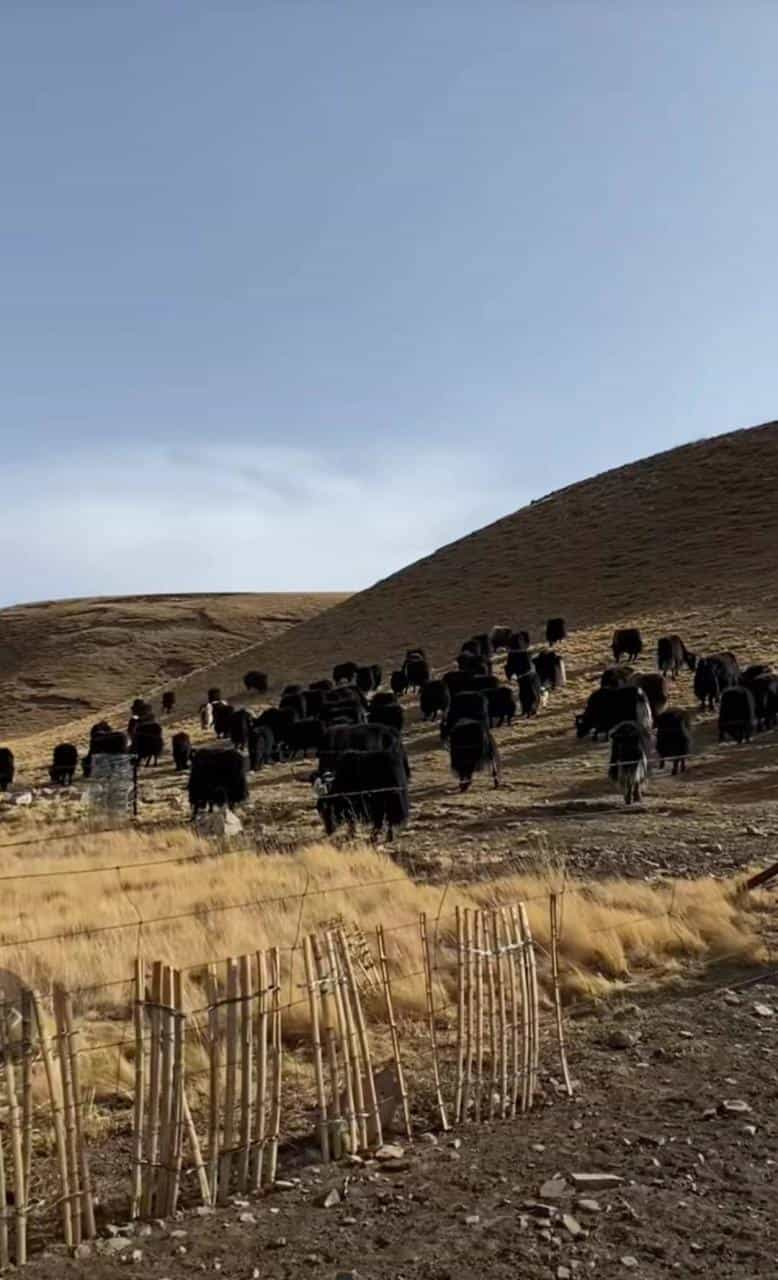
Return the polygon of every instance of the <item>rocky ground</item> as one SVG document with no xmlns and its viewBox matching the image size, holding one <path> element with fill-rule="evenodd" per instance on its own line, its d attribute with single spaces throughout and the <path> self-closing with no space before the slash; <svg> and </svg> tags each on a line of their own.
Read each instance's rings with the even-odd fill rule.
<svg viewBox="0 0 778 1280">
<path fill-rule="evenodd" d="M 307 1275 L 362 1280 L 447 1280 L 486 1276 L 499 1280 L 569 1280 L 573 1277 L 653 1277 L 710 1275 L 741 1280 L 778 1274 L 778 1231 L 774 1211 L 778 1154 L 777 994 L 774 974 L 720 974 L 701 987 L 690 987 L 637 1004 L 629 1001 L 571 1024 L 571 1054 L 576 1097 L 561 1099 L 550 1062 L 543 1081 L 545 1100 L 530 1117 L 462 1129 L 456 1136 L 422 1128 L 433 1116 L 422 1120 L 416 1141 L 388 1159 L 320 1166 L 314 1153 L 300 1149 L 282 1153 L 280 1186 L 260 1200 L 248 1197 L 216 1211 L 184 1209 L 175 1222 L 121 1231 L 121 1216 L 104 1211 L 100 1241 L 70 1260 L 59 1247 L 35 1258 L 26 1273 L 33 1279 L 46 1277 L 138 1275 L 163 1280 L 217 1272 L 227 1280 L 286 1280 Z"/>
</svg>

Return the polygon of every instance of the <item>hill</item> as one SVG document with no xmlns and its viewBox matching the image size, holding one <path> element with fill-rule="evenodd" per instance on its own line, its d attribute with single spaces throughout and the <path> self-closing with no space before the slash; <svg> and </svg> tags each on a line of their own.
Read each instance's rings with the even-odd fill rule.
<svg viewBox="0 0 778 1280">
<path fill-rule="evenodd" d="M 407 647 L 422 643 L 435 665 L 450 661 L 466 637 L 499 621 L 529 627 L 536 640 L 547 617 L 562 612 L 573 629 L 615 625 L 698 607 L 726 622 L 727 610 L 756 605 L 758 614 L 773 609 L 778 599 L 775 565 L 778 552 L 778 422 L 691 444 L 630 464 L 562 489 L 450 544 L 234 661 L 220 662 L 212 674 L 225 690 L 239 691 L 244 670 L 253 665 L 274 673 L 279 681 L 322 674 L 341 658 L 397 664 Z M 191 706 L 202 696 L 202 679 L 184 685 Z M 709 636 L 707 625 L 702 641 L 716 644 L 716 628 Z"/>
<path fill-rule="evenodd" d="M 268 640 L 344 598 L 336 594 L 257 594 L 166 595 L 84 599 L 22 605 L 0 610 L 0 734 L 26 734 L 52 727 L 215 663 L 248 646 Z"/>
</svg>

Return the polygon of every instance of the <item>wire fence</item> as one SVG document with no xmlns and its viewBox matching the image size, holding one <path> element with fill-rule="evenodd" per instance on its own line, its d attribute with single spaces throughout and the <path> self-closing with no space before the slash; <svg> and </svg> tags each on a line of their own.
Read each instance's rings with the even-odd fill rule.
<svg viewBox="0 0 778 1280">
<path fill-rule="evenodd" d="M 126 1176 L 134 1191 L 152 1181 L 154 1213 L 165 1215 L 177 1198 L 164 1181 L 184 1173 L 209 1203 L 237 1185 L 259 1152 L 283 1154 L 286 1142 L 316 1124 L 341 1141 L 345 1121 L 336 1110 L 349 1073 L 389 1054 L 394 1075 L 390 1093 L 396 1110 L 400 1044 L 406 1061 L 400 1095 L 414 1126 L 434 1124 L 430 1109 L 442 1127 L 525 1115 L 539 1081 L 561 1096 L 586 1086 L 570 1077 L 563 1019 L 591 1006 L 590 999 L 562 999 L 567 979 L 580 979 L 581 966 L 566 954 L 566 926 L 575 899 L 596 895 L 597 883 L 564 883 L 509 904 L 464 906 L 450 898 L 464 885 L 451 879 L 442 887 L 436 911 L 377 927 L 375 943 L 356 925 L 353 940 L 343 919 L 317 926 L 314 935 L 306 933 L 304 906 L 334 892 L 357 896 L 407 879 L 402 876 L 324 886 L 307 884 L 299 891 L 229 905 L 236 910 L 260 909 L 282 902 L 298 908 L 292 939 L 275 948 L 276 979 L 235 987 L 238 966 L 247 973 L 257 960 L 208 956 L 170 972 L 178 975 L 175 999 L 150 994 L 139 939 L 132 970 L 108 981 L 70 988 L 66 998 L 110 992 L 124 1008 L 115 1037 L 90 1039 L 89 1021 L 62 1023 L 62 988 L 35 997 L 36 1005 L 50 1007 L 57 1022 L 48 1070 L 62 1074 L 63 1102 L 26 1097 L 37 1051 L 30 1042 L 22 1059 L 22 1084 L 9 1083 L 11 1055 L 6 1048 L 0 1148 L 12 1164 L 14 1127 L 36 1132 L 64 1117 L 83 1131 L 64 1186 L 25 1202 L 31 1215 L 56 1231 L 55 1214 L 78 1199 L 84 1212 L 80 1227 L 88 1236 L 87 1193 L 78 1169 L 97 1143 L 95 1091 L 113 1096 L 138 1117 L 138 1105 L 165 1110 L 160 1098 L 168 1096 L 168 1147 L 133 1157 Z M 310 976 L 311 938 L 335 938 L 357 977 L 343 969 L 340 992 L 363 1017 L 363 1027 L 316 1028 L 327 998 L 337 999 L 327 976 Z M 609 933 L 627 942 L 634 930 L 667 919 L 683 951 L 685 914 L 672 885 L 660 910 L 621 914 L 616 921 L 587 930 L 588 941 Z M 284 1102 L 262 1103 L 262 1116 L 273 1118 L 271 1138 L 252 1129 L 269 1068 L 261 1066 L 271 999 L 278 1039 L 274 1050 Z M 501 941 L 500 926 L 513 911 L 535 907 L 533 932 Z M 322 1110 L 323 1046 L 329 1034 L 340 1065 Z M 24 1230 L 16 1208 L 5 1210 L 5 1226 L 18 1246 Z M 353 1123 L 365 1126 L 374 1114 L 368 1099 L 353 1111 Z M 463 945 L 462 911 L 480 922 Z M 724 988 L 720 983 L 692 990 L 693 997 L 714 996 Z M 763 967 L 758 976 L 743 977 L 743 984 L 778 976 L 778 969 Z M 547 991 L 551 1009 L 542 1009 L 531 982 Z M 128 927 L 151 926 L 169 916 L 129 922 Z M 577 1053 L 575 1079 L 585 1070 L 586 1052 Z M 32 1146 L 27 1161 L 49 1167 Z M 292 1040 L 284 1047 L 280 1027 L 288 1023 Z M 153 1074 L 138 1076 L 139 1054 Z M 220 1156 L 214 1173 L 210 1156 L 214 1143 Z M 742 959 L 742 949 L 715 959 Z M 193 985 L 182 983 L 183 975 L 199 976 Z M 188 1134 L 189 1156 L 183 1161 L 184 1135 Z M 16 1120 L 11 1099 L 20 1089 Z M 46 941 L 49 935 L 9 943 Z"/>
</svg>

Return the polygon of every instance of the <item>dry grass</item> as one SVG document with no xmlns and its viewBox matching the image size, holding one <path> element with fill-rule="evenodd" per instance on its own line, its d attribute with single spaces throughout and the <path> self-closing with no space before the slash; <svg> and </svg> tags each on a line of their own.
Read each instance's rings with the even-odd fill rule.
<svg viewBox="0 0 778 1280">
<path fill-rule="evenodd" d="M 686 962 L 735 955 L 750 962 L 762 957 L 757 903 L 739 901 L 736 882 L 690 881 L 654 885 L 614 879 L 591 886 L 564 880 L 558 867 L 473 885 L 434 886 L 415 882 L 385 855 L 359 843 L 342 849 L 318 842 L 289 857 L 226 851 L 219 857 L 193 834 L 178 831 L 147 836 L 127 833 L 65 841 L 56 849 L 6 851 L 0 862 L 0 875 L 25 877 L 3 883 L 2 966 L 45 993 L 56 980 L 81 991 L 75 1002 L 88 1044 L 110 1046 L 127 1038 L 130 1007 L 129 975 L 138 946 L 146 956 L 187 969 L 185 1000 L 192 1011 L 205 1005 L 201 967 L 211 961 L 275 945 L 282 948 L 286 1032 L 293 1039 L 308 1023 L 299 944 L 303 935 L 337 916 L 357 922 L 370 940 L 378 922 L 386 929 L 398 1012 L 407 1018 L 422 1015 L 424 994 L 417 924 L 420 910 L 426 912 L 436 944 L 437 1004 L 449 1006 L 455 991 L 454 910 L 457 905 L 491 907 L 518 900 L 528 901 L 531 925 L 540 949 L 542 980 L 547 982 L 548 892 L 565 888 L 561 950 L 563 984 L 567 997 L 602 996 L 637 977 L 657 980 Z M 109 1047 L 89 1055 L 88 1077 L 102 1094 L 130 1084 L 129 1048 L 120 1054 Z M 143 864 L 166 858 L 191 860 L 152 867 Z"/>
</svg>

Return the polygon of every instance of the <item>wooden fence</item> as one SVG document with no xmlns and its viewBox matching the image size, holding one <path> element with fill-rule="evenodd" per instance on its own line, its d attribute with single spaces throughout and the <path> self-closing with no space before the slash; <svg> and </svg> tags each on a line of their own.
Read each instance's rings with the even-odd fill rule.
<svg viewBox="0 0 778 1280">
<path fill-rule="evenodd" d="M 282 958 L 276 947 L 206 966 L 204 1008 L 185 1008 L 183 974 L 171 965 L 137 956 L 132 977 L 132 1037 L 123 1043 L 131 1063 L 132 1138 L 127 1171 L 127 1211 L 130 1218 L 171 1218 L 181 1201 L 183 1184 L 206 1205 L 223 1204 L 231 1194 L 256 1192 L 276 1181 L 285 1117 L 308 1118 L 323 1163 L 379 1147 L 389 1131 L 413 1138 L 413 1086 L 432 1092 L 442 1129 L 529 1113 L 536 1095 L 542 1041 L 536 952 L 526 909 L 521 903 L 495 911 L 457 909 L 444 963 L 441 958 L 439 921 L 420 916 L 415 936 L 419 963 L 404 971 L 391 950 L 390 931 L 378 928 L 373 946 L 357 927 L 331 920 L 301 941 L 304 981 L 282 1002 Z M 95 1199 L 85 1117 L 93 1102 L 80 1077 L 85 1053 L 70 994 L 58 986 L 51 995 L 52 1019 L 45 1017 L 43 996 L 25 990 L 19 1010 L 0 1003 L 0 1271 L 27 1261 L 29 1214 L 40 1211 L 40 1197 L 30 1198 L 37 1165 L 57 1184 L 45 1202 L 69 1249 L 96 1236 Z M 556 895 L 551 894 L 551 951 L 545 963 L 553 1013 L 544 1042 L 556 1041 L 565 1091 L 572 1092 L 566 1061 L 558 976 Z M 401 983 L 422 981 L 424 993 L 423 1021 L 397 1021 L 395 992 Z M 289 1096 L 291 1054 L 284 1042 L 284 1018 L 296 1012 L 294 1062 L 305 1060 L 310 1086 Z M 402 1051 L 411 1036 L 425 1045 L 423 1070 L 406 1071 Z M 45 1083 L 45 1101 L 33 1098 L 33 1072 Z M 193 1073 L 188 1063 L 194 1047 L 207 1066 Z"/>
</svg>

